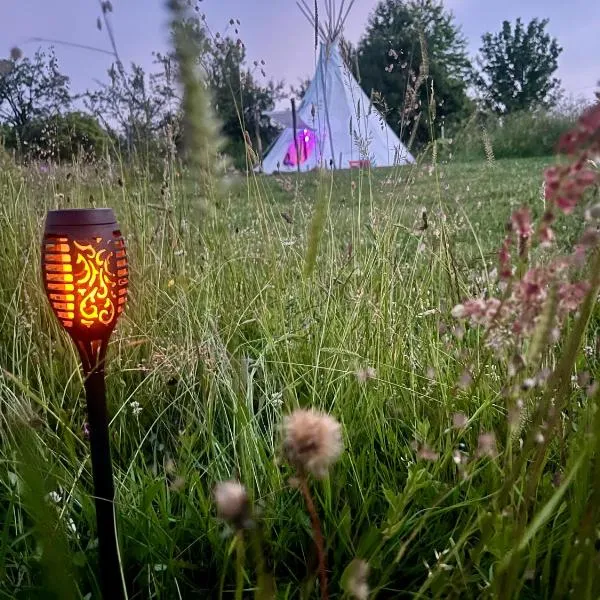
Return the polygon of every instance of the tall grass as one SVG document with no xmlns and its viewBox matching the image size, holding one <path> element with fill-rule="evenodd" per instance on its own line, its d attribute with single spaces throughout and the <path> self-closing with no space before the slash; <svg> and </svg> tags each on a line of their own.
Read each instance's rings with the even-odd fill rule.
<svg viewBox="0 0 600 600">
<path fill-rule="evenodd" d="M 40 545 L 23 495 L 27 481 L 14 433 L 15 423 L 27 423 L 47 466 L 50 501 L 71 549 L 70 563 L 81 598 L 96 589 L 95 525 L 80 375 L 75 353 L 50 313 L 39 280 L 39 241 L 45 211 L 51 207 L 113 205 L 127 239 L 131 268 L 131 302 L 109 349 L 108 388 L 122 558 L 132 597 L 226 597 L 236 584 L 231 539 L 216 515 L 211 493 L 216 482 L 235 476 L 247 487 L 260 516 L 266 567 L 275 576 L 279 597 L 309 597 L 316 575 L 310 524 L 299 491 L 287 484 L 292 471 L 279 461 L 282 416 L 299 406 L 325 409 L 342 423 L 346 451 L 327 479 L 312 486 L 326 544 L 331 597 L 341 597 L 345 570 L 356 558 L 368 561 L 371 597 L 481 597 L 489 592 L 510 555 L 512 581 L 526 597 L 552 597 L 555 589 L 581 588 L 593 598 L 598 584 L 582 566 L 594 567 L 595 528 L 596 400 L 573 382 L 558 436 L 552 437 L 525 522 L 516 517 L 528 479 L 521 473 L 508 490 L 507 503 L 499 511 L 496 498 L 519 452 L 518 436 L 511 444 L 504 396 L 511 368 L 481 349 L 478 330 L 461 331 L 449 311 L 456 302 L 486 287 L 505 221 L 515 201 L 511 190 L 521 189 L 519 200 L 540 211 L 541 166 L 500 162 L 494 179 L 458 165 L 437 170 L 438 185 L 425 167 L 404 167 L 367 183 L 336 174 L 327 185 L 309 176 L 251 179 L 210 215 L 178 202 L 187 198 L 175 167 L 167 211 L 154 203 L 160 189 L 133 172 L 121 188 L 107 169 L 79 167 L 47 173 L 16 167 L 2 172 L 0 327 L 1 491 L 0 575 L 5 597 L 30 597 L 45 584 L 39 569 L 52 550 Z M 596 369 L 595 350 L 578 356 L 574 370 L 593 379 Z M 495 431 L 499 455 L 477 453 L 480 434 Z M 576 216 L 561 221 L 563 243 L 570 245 L 581 229 Z M 326 210 L 316 257 L 312 255 L 314 211 L 321 211 Z M 256 581 L 251 560 L 244 569 L 244 587 L 249 593 Z M 592 317 L 586 346 L 595 347 L 596 317 Z M 428 228 L 421 232 L 421 204 L 428 206 Z M 454 413 L 466 414 L 466 425 L 453 428 Z M 466 371 L 478 376 L 470 387 L 463 385 Z M 307 258 L 314 267 L 310 278 L 304 277 Z"/>
<path fill-rule="evenodd" d="M 438 140 L 442 159 L 453 158 L 459 160 L 482 160 L 488 156 L 490 145 L 496 158 L 518 158 L 549 157 L 555 154 L 556 141 L 564 131 L 574 126 L 580 110 L 572 107 L 562 107 L 551 111 L 537 110 L 517 112 L 501 117 L 491 114 L 475 114 L 467 122 L 456 127 L 454 131 L 450 131 L 446 140 Z"/>
<path fill-rule="evenodd" d="M 317 598 L 527 598 L 598 597 L 599 463 L 596 299 L 600 282 L 600 265 L 595 236 L 582 232 L 591 193 L 588 189 L 570 215 L 556 209 L 577 194 L 539 197 L 548 160 L 504 161 L 489 131 L 490 164 L 412 165 L 378 173 L 321 173 L 267 178 L 252 175 L 218 195 L 217 148 L 192 136 L 187 166 L 167 156 L 161 182 L 147 176 L 146 169 L 103 163 L 40 170 L 7 162 L 0 179 L 0 597 L 97 597 L 97 541 L 81 376 L 75 351 L 52 315 L 40 284 L 39 243 L 46 210 L 60 207 L 113 206 L 126 239 L 130 265 L 131 297 L 110 346 L 107 373 L 121 558 L 130 598 Z M 508 335 L 508 351 L 491 346 L 497 320 L 520 318 L 517 291 L 532 267 L 545 268 L 585 240 L 585 252 L 575 252 L 586 293 L 554 326 L 562 296 L 552 296 L 532 322 L 532 336 Z M 341 425 L 344 450 L 323 478 L 312 478 L 299 457 L 314 432 L 299 436 L 295 455 L 284 438 L 286 416 L 302 408 L 319 409 Z M 214 486 L 234 479 L 241 511 L 226 520 Z M 550 221 L 556 237 L 550 248 L 534 244 L 530 217 L 547 237 Z M 476 313 L 497 295 L 514 313 Z M 193 131 L 219 135 L 199 114 L 188 115 Z M 188 98 L 208 99 L 198 85 L 183 81 Z M 509 221 L 515 236 L 497 260 Z M 598 207 L 587 212 L 597 220 Z M 529 213 L 514 213 L 523 204 Z"/>
</svg>

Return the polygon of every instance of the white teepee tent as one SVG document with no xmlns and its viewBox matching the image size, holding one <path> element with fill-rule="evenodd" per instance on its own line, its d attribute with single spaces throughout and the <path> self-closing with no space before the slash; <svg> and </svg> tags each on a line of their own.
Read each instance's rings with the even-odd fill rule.
<svg viewBox="0 0 600 600">
<path fill-rule="evenodd" d="M 320 52 L 315 74 L 296 112 L 296 128 L 294 132 L 292 111 L 272 111 L 266 114 L 274 121 L 284 128 L 263 159 L 262 169 L 264 173 L 297 171 L 299 162 L 301 171 L 311 170 L 317 167 L 345 169 L 361 164 L 368 164 L 372 167 L 391 166 L 415 162 L 413 157 L 371 102 L 347 67 L 342 57 L 338 41 L 346 18 L 355 0 L 350 0 L 345 10 L 346 0 L 341 1 L 340 11 L 336 13 L 334 0 L 326 0 L 327 23 L 325 27 L 318 25 L 305 0 L 300 0 L 297 4 L 312 26 L 318 29 L 321 40 Z"/>
</svg>

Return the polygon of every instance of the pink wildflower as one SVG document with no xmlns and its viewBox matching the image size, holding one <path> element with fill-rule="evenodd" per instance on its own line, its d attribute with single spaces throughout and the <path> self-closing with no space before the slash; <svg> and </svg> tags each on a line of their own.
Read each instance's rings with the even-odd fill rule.
<svg viewBox="0 0 600 600">
<path fill-rule="evenodd" d="M 558 150 L 568 155 L 576 154 L 582 147 L 589 146 L 595 147 L 600 145 L 600 101 L 593 106 L 589 108 L 581 115 L 576 126 L 571 130 L 562 135 L 558 143 Z"/>
<path fill-rule="evenodd" d="M 554 204 L 565 214 L 570 214 L 578 203 L 586 189 L 598 180 L 598 174 L 591 170 L 583 167 L 584 162 L 584 158 L 581 158 L 572 165 L 558 166 L 553 166 L 545 170 L 545 200 Z"/>
<path fill-rule="evenodd" d="M 492 298 L 487 300 L 481 299 L 470 299 L 461 304 L 456 305 L 453 309 L 451 314 L 454 318 L 461 319 L 469 319 L 475 324 L 489 324 L 496 315 L 500 306 L 500 302 L 497 298 Z"/>
<path fill-rule="evenodd" d="M 555 217 L 552 211 L 548 209 L 542 217 L 540 226 L 539 231 L 539 242 L 542 247 L 549 247 L 554 239 L 554 232 L 551 227 L 551 226 L 555 219 Z"/>
<path fill-rule="evenodd" d="M 576 311 L 583 301 L 590 288 L 589 282 L 585 281 L 581 281 L 573 283 L 564 283 L 560 285 L 558 289 L 559 307 L 561 311 L 566 313 Z"/>
<path fill-rule="evenodd" d="M 527 239 L 531 237 L 533 230 L 530 211 L 528 207 L 523 207 L 513 212 L 511 219 L 512 228 L 519 237 L 523 239 Z"/>
</svg>

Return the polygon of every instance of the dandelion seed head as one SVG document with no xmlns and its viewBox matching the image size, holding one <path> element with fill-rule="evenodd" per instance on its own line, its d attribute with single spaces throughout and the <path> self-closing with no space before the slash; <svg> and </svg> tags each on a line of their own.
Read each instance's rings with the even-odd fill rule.
<svg viewBox="0 0 600 600">
<path fill-rule="evenodd" d="M 283 433 L 284 440 L 283 447 L 285 456 L 292 465 L 311 474 L 317 478 L 322 478 L 327 475 L 330 467 L 337 461 L 343 450 L 343 443 L 340 423 L 330 415 L 311 409 L 298 409 L 284 418 Z"/>
<path fill-rule="evenodd" d="M 417 451 L 417 459 L 432 462 L 436 462 L 439 458 L 439 453 L 430 448 L 427 444 L 423 444 Z"/>
<path fill-rule="evenodd" d="M 464 390 L 468 389 L 472 382 L 472 378 L 471 374 L 467 371 L 465 370 L 461 375 L 458 382 L 458 385 L 460 389 Z"/>
<path fill-rule="evenodd" d="M 478 439 L 477 456 L 480 457 L 487 456 L 494 459 L 497 455 L 496 440 L 494 432 L 488 432 L 480 435 Z"/>
<path fill-rule="evenodd" d="M 355 374 L 357 379 L 360 383 L 365 383 L 370 379 L 374 379 L 378 376 L 375 368 L 368 366 L 370 367 L 362 367 L 357 370 Z"/>
<path fill-rule="evenodd" d="M 453 427 L 459 429 L 466 427 L 468 420 L 467 416 L 463 413 L 461 412 L 457 412 L 459 413 L 454 413 L 453 418 Z"/>
<path fill-rule="evenodd" d="M 248 495 L 245 486 L 239 482 L 234 480 L 230 480 L 217 483 L 213 492 L 214 499 L 219 517 L 226 521 L 228 521 L 240 528 L 246 526 L 249 518 L 250 506 Z"/>
</svg>

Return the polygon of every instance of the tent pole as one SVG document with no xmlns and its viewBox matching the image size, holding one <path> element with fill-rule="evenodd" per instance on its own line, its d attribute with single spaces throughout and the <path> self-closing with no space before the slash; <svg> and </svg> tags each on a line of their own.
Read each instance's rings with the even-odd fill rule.
<svg viewBox="0 0 600 600">
<path fill-rule="evenodd" d="M 291 100 L 292 115 L 293 127 L 294 145 L 296 153 L 296 160 L 298 173 L 300 173 L 300 167 L 299 152 L 297 136 L 297 122 L 296 113 L 295 100 L 293 97 Z"/>
</svg>

